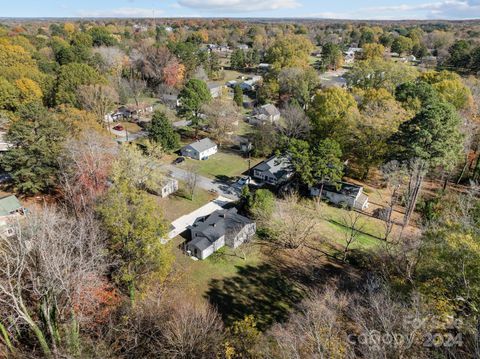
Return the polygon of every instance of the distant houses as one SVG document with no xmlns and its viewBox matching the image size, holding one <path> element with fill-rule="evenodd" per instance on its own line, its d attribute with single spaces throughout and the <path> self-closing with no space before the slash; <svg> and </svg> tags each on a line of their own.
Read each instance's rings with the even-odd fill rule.
<svg viewBox="0 0 480 359">
<path fill-rule="evenodd" d="M 273 156 L 267 160 L 260 163 L 252 168 L 253 173 L 253 177 L 268 184 L 274 185 L 278 185 L 283 183 L 287 181 L 292 177 L 293 173 L 291 166 L 290 160 L 286 157 L 281 157 Z"/>
<path fill-rule="evenodd" d="M 344 52 L 344 60 L 345 64 L 349 64 L 353 63 L 357 54 L 363 52 L 363 49 L 358 47 L 351 47 Z"/>
<path fill-rule="evenodd" d="M 351 183 L 341 182 L 337 185 L 328 183 L 323 184 L 323 187 L 319 184 L 310 188 L 310 194 L 313 196 L 319 196 L 321 191 L 322 198 L 336 205 L 353 209 L 366 210 L 369 204 L 368 197 L 363 192 L 363 187 Z"/>
<path fill-rule="evenodd" d="M 236 248 L 246 241 L 250 240 L 254 235 L 256 231 L 256 224 L 250 219 L 239 214 L 236 208 L 218 210 L 206 217 L 197 218 L 192 225 L 188 227 L 192 239 L 186 245 L 186 250 L 188 254 L 202 260 L 205 259 L 218 250 L 226 245 L 231 248 Z"/>
<path fill-rule="evenodd" d="M 262 106 L 261 106 L 254 109 L 253 114 L 249 119 L 249 123 L 256 125 L 267 123 L 267 122 L 273 124 L 277 123 L 280 119 L 281 114 L 277 107 L 272 104 L 267 104 Z"/>
<path fill-rule="evenodd" d="M 136 118 L 143 115 L 144 116 L 153 113 L 154 109 L 153 105 L 142 103 L 138 105 L 127 105 L 118 107 L 115 111 L 105 116 L 105 122 L 113 122 L 131 119 Z"/>
<path fill-rule="evenodd" d="M 183 156 L 198 160 L 207 160 L 211 156 L 218 152 L 218 148 L 217 144 L 207 137 L 203 139 L 195 142 L 183 147 L 181 150 L 181 153 Z"/>
</svg>

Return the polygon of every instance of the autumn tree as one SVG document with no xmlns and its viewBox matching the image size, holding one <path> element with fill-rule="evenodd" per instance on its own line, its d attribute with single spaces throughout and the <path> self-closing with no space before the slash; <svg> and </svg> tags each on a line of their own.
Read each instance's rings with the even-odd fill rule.
<svg viewBox="0 0 480 359">
<path fill-rule="evenodd" d="M 353 119 L 358 113 L 357 103 L 352 95 L 344 89 L 333 87 L 322 90 L 319 90 L 314 97 L 310 106 L 309 112 L 309 116 L 311 120 L 313 129 L 313 134 L 318 138 L 330 138 L 334 139 L 340 143 L 344 142 L 349 129 L 352 125 Z"/>
<path fill-rule="evenodd" d="M 78 96 L 78 90 L 81 86 L 98 85 L 102 84 L 104 80 L 96 70 L 86 64 L 74 63 L 60 66 L 56 88 L 56 95 L 55 99 L 57 104 L 69 104 L 78 107 L 81 105 Z"/>
<path fill-rule="evenodd" d="M 319 83 L 318 74 L 311 68 L 285 68 L 280 71 L 278 75 L 278 81 L 280 88 L 280 96 L 284 101 L 293 100 L 302 106 L 302 108 L 307 109 L 315 89 L 318 87 Z"/>
<path fill-rule="evenodd" d="M 238 110 L 238 108 L 231 100 L 215 99 L 203 107 L 202 110 L 206 117 L 210 132 L 221 146 L 225 142 L 238 126 L 238 124 L 242 117 Z"/>
<path fill-rule="evenodd" d="M 301 67 L 305 68 L 309 66 L 309 57 L 313 49 L 313 45 L 309 39 L 301 35 L 286 35 L 288 36 L 283 36 L 277 39 L 267 51 L 266 58 L 269 63 L 277 70 L 289 67 Z"/>
<path fill-rule="evenodd" d="M 84 85 L 79 87 L 76 96 L 78 102 L 82 108 L 95 114 L 99 123 L 103 125 L 106 121 L 106 117 L 115 107 L 119 100 L 117 92 L 111 86 L 97 85 Z"/>
<path fill-rule="evenodd" d="M 112 269 L 114 280 L 130 295 L 131 301 L 135 300 L 137 290 L 152 280 L 162 280 L 169 271 L 171 263 L 171 255 L 169 251 L 169 247 L 161 243 L 161 239 L 166 235 L 166 226 L 161 211 L 153 197 L 142 191 L 128 175 L 122 169 L 130 163 L 123 160 L 121 155 L 115 164 L 112 179 L 114 184 L 109 190 L 102 202 L 98 207 L 98 212 L 108 234 L 108 248 L 109 254 L 115 264 Z"/>
</svg>

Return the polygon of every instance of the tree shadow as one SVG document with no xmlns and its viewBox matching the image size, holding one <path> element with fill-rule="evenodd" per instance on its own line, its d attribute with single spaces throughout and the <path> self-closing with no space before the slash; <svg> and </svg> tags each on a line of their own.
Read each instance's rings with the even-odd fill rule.
<svg viewBox="0 0 480 359">
<path fill-rule="evenodd" d="M 302 288 L 283 274 L 270 264 L 263 264 L 259 266 L 237 267 L 238 275 L 228 278 L 211 280 L 206 297 L 219 311 L 224 321 L 227 326 L 238 320 L 242 320 L 247 315 L 254 315 L 259 329 L 264 330 L 274 323 L 283 321 L 288 317 L 292 307 L 304 297 L 305 293 Z"/>
</svg>

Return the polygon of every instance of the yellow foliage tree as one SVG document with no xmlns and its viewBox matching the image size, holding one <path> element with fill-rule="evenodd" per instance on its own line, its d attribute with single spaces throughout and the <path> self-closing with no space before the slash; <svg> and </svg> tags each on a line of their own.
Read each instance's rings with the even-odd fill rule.
<svg viewBox="0 0 480 359">
<path fill-rule="evenodd" d="M 41 100 L 43 94 L 41 89 L 38 83 L 28 78 L 23 77 L 15 81 L 16 86 L 19 91 L 19 98 L 22 103 L 27 103 Z"/>
</svg>

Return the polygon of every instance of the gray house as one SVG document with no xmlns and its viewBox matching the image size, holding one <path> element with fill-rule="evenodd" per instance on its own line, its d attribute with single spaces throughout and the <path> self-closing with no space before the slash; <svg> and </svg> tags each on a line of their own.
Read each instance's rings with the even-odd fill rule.
<svg viewBox="0 0 480 359">
<path fill-rule="evenodd" d="M 236 248 L 246 241 L 252 238 L 256 231 L 256 223 L 245 217 L 238 214 L 236 208 L 218 210 L 214 212 L 207 217 L 198 218 L 189 228 L 191 236 L 191 241 L 186 244 L 186 249 L 189 254 L 199 259 L 205 259 L 219 249 L 226 245 L 231 248 Z"/>
<path fill-rule="evenodd" d="M 252 169 L 253 171 L 253 177 L 273 185 L 281 184 L 283 182 L 287 181 L 293 174 L 290 161 L 287 157 L 281 157 L 273 156 L 267 160 L 260 163 Z"/>
<path fill-rule="evenodd" d="M 261 106 L 254 109 L 253 114 L 249 121 L 252 124 L 262 124 L 268 122 L 273 124 L 279 121 L 280 117 L 280 112 L 277 107 L 272 104 L 268 104 Z"/>
<path fill-rule="evenodd" d="M 313 196 L 319 196 L 321 190 L 322 192 L 322 198 L 336 205 L 343 206 L 353 209 L 365 210 L 369 206 L 368 197 L 363 192 L 363 187 L 350 183 L 342 182 L 337 186 L 334 184 L 324 184 L 322 189 L 321 184 L 310 188 L 310 194 Z"/>
<path fill-rule="evenodd" d="M 206 160 L 211 156 L 218 152 L 218 147 L 213 141 L 208 138 L 203 139 L 195 142 L 183 147 L 181 150 L 181 154 L 184 156 L 199 160 Z"/>
</svg>

